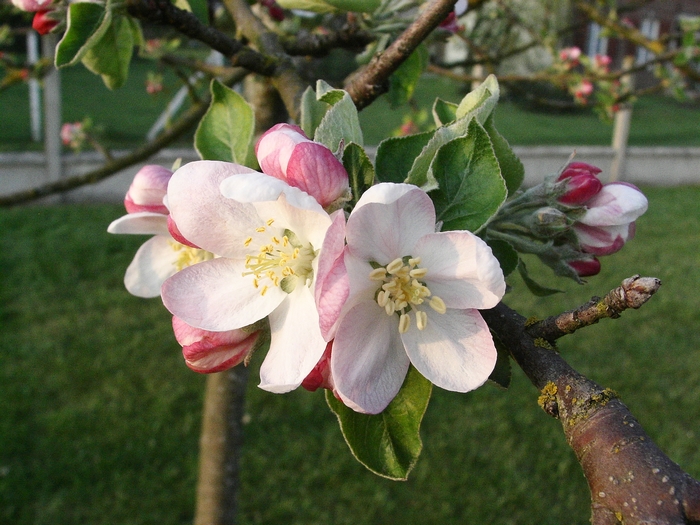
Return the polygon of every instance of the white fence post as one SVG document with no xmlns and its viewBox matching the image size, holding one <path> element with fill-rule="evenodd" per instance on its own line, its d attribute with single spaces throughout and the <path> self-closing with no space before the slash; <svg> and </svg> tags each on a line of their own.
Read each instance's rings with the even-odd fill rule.
<svg viewBox="0 0 700 525">
<path fill-rule="evenodd" d="M 45 117 L 44 136 L 44 147 L 46 162 L 46 175 L 47 181 L 56 181 L 62 177 L 62 166 L 60 133 L 62 122 L 60 73 L 57 69 L 52 69 L 44 78 L 44 113 Z M 53 61 L 54 54 L 57 41 L 56 35 L 52 34 L 42 36 L 42 56 Z"/>
<path fill-rule="evenodd" d="M 30 78 L 28 82 L 29 92 L 30 116 L 30 121 L 31 137 L 34 142 L 41 142 L 41 90 L 39 80 L 35 78 Z M 27 55 L 28 63 L 34 65 L 39 59 L 39 39 L 38 35 L 35 31 L 29 30 L 26 35 Z"/>
</svg>

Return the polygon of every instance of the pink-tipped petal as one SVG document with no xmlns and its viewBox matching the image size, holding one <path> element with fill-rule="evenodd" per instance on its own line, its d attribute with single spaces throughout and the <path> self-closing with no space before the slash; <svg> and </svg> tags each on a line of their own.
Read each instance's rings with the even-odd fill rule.
<svg viewBox="0 0 700 525">
<path fill-rule="evenodd" d="M 308 375 L 322 357 L 327 344 L 320 332 L 318 315 L 315 306 L 312 292 L 305 286 L 299 285 L 269 316 L 271 339 L 270 348 L 260 370 L 260 388 L 275 393 L 285 393 L 297 388 Z"/>
<path fill-rule="evenodd" d="M 243 166 L 224 162 L 212 161 L 197 161 L 185 165 L 174 173 L 168 186 L 168 202 L 171 211 L 171 215 L 183 237 L 192 244 L 218 255 L 234 257 L 242 254 L 245 241 L 253 230 L 261 224 L 253 205 L 236 202 L 223 196 L 219 188 L 222 180 L 233 175 L 243 173 L 258 173 Z"/>
<path fill-rule="evenodd" d="M 592 226 L 618 226 L 628 224 L 634 221 L 648 209 L 648 201 L 642 192 L 632 184 L 619 182 L 607 184 L 596 196 L 586 203 L 587 211 L 579 220 L 580 223 Z"/>
<path fill-rule="evenodd" d="M 418 241 L 412 255 L 421 258 L 420 267 L 429 270 L 424 279 L 433 295 L 441 298 L 449 308 L 475 308 L 484 309 L 494 307 L 501 299 L 505 292 L 505 282 L 502 270 L 498 261 L 494 256 L 490 248 L 482 239 L 467 231 L 453 231 L 427 234 Z"/>
<path fill-rule="evenodd" d="M 318 266 L 314 296 L 319 314 L 320 325 L 322 334 L 325 340 L 329 341 L 333 338 L 340 312 L 349 294 L 349 280 L 344 263 L 345 219 L 343 211 L 340 210 L 332 215 L 332 223 L 326 234 L 319 257 Z"/>
<path fill-rule="evenodd" d="M 399 391 L 408 370 L 409 360 L 398 332 L 398 317 L 388 316 L 374 301 L 358 303 L 345 314 L 337 331 L 331 359 L 331 369 L 337 392 L 343 402 L 357 411 L 373 414 L 382 412 Z"/>
<path fill-rule="evenodd" d="M 129 213 L 133 213 L 141 211 L 148 211 L 158 213 L 169 214 L 167 207 L 162 203 L 167 192 L 168 184 L 173 172 L 159 165 L 146 165 L 137 172 L 126 195 L 124 203 L 126 208 Z"/>
<path fill-rule="evenodd" d="M 242 276 L 246 269 L 244 260 L 218 258 L 190 266 L 176 273 L 164 282 L 161 292 L 163 303 L 170 312 L 192 326 L 213 331 L 231 330 L 247 326 L 265 317 L 281 303 L 288 295 L 278 287 L 270 287 L 263 296 L 260 289 L 254 287 L 252 275 Z"/>
<path fill-rule="evenodd" d="M 297 145 L 294 149 L 288 163 L 286 172 L 288 184 L 300 189 L 313 196 L 324 208 L 348 192 L 349 184 L 348 175 L 344 167 L 327 147 L 319 143 L 311 142 L 306 142 Z"/>
<path fill-rule="evenodd" d="M 417 370 L 435 385 L 450 391 L 466 392 L 476 389 L 486 381 L 493 370 L 497 359 L 497 353 L 488 327 L 478 311 L 469 309 L 465 310 L 455 310 L 449 309 L 443 314 L 428 312 L 429 319 L 424 331 L 413 327 L 401 336 L 410 360 Z"/>
</svg>

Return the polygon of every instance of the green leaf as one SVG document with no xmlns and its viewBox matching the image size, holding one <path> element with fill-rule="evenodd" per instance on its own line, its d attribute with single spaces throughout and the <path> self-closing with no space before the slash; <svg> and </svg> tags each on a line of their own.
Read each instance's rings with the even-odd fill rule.
<svg viewBox="0 0 700 525">
<path fill-rule="evenodd" d="M 485 114 L 482 121 L 482 124 L 497 104 L 499 97 L 500 89 L 495 75 L 489 75 L 482 84 L 463 98 L 456 111 L 456 118 L 459 119 L 464 117 L 480 109 Z"/>
<path fill-rule="evenodd" d="M 432 384 L 411 366 L 401 389 L 397 395 L 382 413 L 375 415 L 362 414 L 355 412 L 336 399 L 330 391 L 326 391 L 326 399 L 329 406 L 338 418 L 343 435 L 355 458 L 371 471 L 381 476 L 395 480 L 405 480 L 415 464 L 422 449 L 422 442 L 420 436 L 420 425 L 430 399 Z"/>
<path fill-rule="evenodd" d="M 257 166 L 254 156 L 253 143 L 255 124 L 254 112 L 251 106 L 237 93 L 214 78 L 211 84 L 212 101 L 209 108 L 200 123 L 195 133 L 195 147 L 202 160 L 220 160 L 245 165 L 251 167 Z"/>
<path fill-rule="evenodd" d="M 88 50 L 105 34 L 111 23 L 111 11 L 107 10 L 104 5 L 88 2 L 70 3 L 68 10 L 67 19 L 67 28 L 56 49 L 55 64 L 57 68 L 73 65 L 79 62 Z"/>
<path fill-rule="evenodd" d="M 563 293 L 563 291 L 558 289 L 549 288 L 538 283 L 530 277 L 525 264 L 521 258 L 517 267 L 521 277 L 532 294 L 538 297 L 543 297 L 559 293 Z"/>
<path fill-rule="evenodd" d="M 475 118 L 482 126 L 489 117 L 499 98 L 499 91 L 498 84 L 494 76 L 490 75 L 482 85 L 463 99 L 456 111 L 457 120 L 436 130 L 430 141 L 415 160 L 407 178 L 406 182 L 422 187 L 425 191 L 430 191 L 438 186 L 431 168 L 433 160 L 439 149 L 450 141 L 467 135 L 470 123 Z"/>
<path fill-rule="evenodd" d="M 396 108 L 406 104 L 412 99 L 416 86 L 429 61 L 429 54 L 426 45 L 420 45 L 416 49 L 401 65 L 391 76 L 389 89 L 387 96 L 391 107 Z"/>
<path fill-rule="evenodd" d="M 313 89 L 309 86 L 304 92 L 301 99 L 301 111 L 300 126 L 307 137 L 313 137 L 317 128 L 320 124 L 329 107 L 329 105 L 317 99 L 316 94 Z"/>
<path fill-rule="evenodd" d="M 459 105 L 445 101 L 437 97 L 433 105 L 432 112 L 436 126 L 443 126 L 457 120 L 456 113 L 458 106 Z"/>
<path fill-rule="evenodd" d="M 322 143 L 334 152 L 338 151 L 340 144 L 348 144 L 352 142 L 363 146 L 363 136 L 356 107 L 346 91 L 330 88 L 325 82 L 319 81 L 317 85 L 317 98 L 331 105 L 323 117 L 314 134 L 314 141 Z"/>
<path fill-rule="evenodd" d="M 507 241 L 492 239 L 486 239 L 486 242 L 492 250 L 493 254 L 498 260 L 504 275 L 506 277 L 514 271 L 518 266 L 519 260 L 519 256 L 516 250 Z"/>
<path fill-rule="evenodd" d="M 376 156 L 376 161 L 377 179 L 381 182 L 386 182 L 403 183 L 407 178 L 413 164 L 416 159 L 432 137 L 435 131 L 430 131 L 401 137 L 392 137 L 384 140 L 378 145 Z"/>
<path fill-rule="evenodd" d="M 439 186 L 429 194 L 434 202 L 438 221 L 443 221 L 443 230 L 465 230 L 476 231 L 496 213 L 507 197 L 505 182 L 500 173 L 500 168 L 487 133 L 477 120 L 473 119 L 466 137 L 459 137 L 442 146 L 435 157 L 432 168 L 436 180 Z"/>
<path fill-rule="evenodd" d="M 116 15 L 112 17 L 112 22 L 100 39 L 89 48 L 82 58 L 82 62 L 88 70 L 101 76 L 106 86 L 110 89 L 116 89 L 120 87 L 126 82 L 134 46 L 134 28 L 128 16 Z"/>
<path fill-rule="evenodd" d="M 355 205 L 363 193 L 374 183 L 375 171 L 371 161 L 362 147 L 354 143 L 350 143 L 344 150 L 343 155 L 342 162 L 349 176 L 350 186 L 352 193 L 352 201 Z"/>
<path fill-rule="evenodd" d="M 524 179 L 524 167 L 522 163 L 512 150 L 508 142 L 495 128 L 494 122 L 493 111 L 484 124 L 484 128 L 489 135 L 497 158 L 501 169 L 501 174 L 505 180 L 509 195 L 513 194 L 521 186 Z"/>
<path fill-rule="evenodd" d="M 373 13 L 380 5 L 382 0 L 326 0 L 327 3 L 341 10 L 346 11 L 354 12 Z"/>
<path fill-rule="evenodd" d="M 493 371 L 488 379 L 506 390 L 510 385 L 512 373 L 509 351 L 498 337 L 492 332 L 492 335 L 497 352 L 497 361 Z"/>
</svg>

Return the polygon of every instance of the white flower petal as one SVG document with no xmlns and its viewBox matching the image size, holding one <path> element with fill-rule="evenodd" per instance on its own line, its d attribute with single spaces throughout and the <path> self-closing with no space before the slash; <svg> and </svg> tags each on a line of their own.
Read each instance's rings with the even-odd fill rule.
<svg viewBox="0 0 700 525">
<path fill-rule="evenodd" d="M 398 333 L 398 317 L 389 316 L 374 302 L 360 302 L 347 312 L 342 319 L 335 336 L 331 357 L 332 375 L 337 392 L 343 401 L 357 411 L 368 413 L 379 413 L 385 408 L 398 392 L 405 378 L 409 365 L 409 361 Z"/>
<path fill-rule="evenodd" d="M 642 192 L 634 186 L 627 183 L 619 182 L 604 185 L 601 191 L 586 203 L 587 210 L 579 222 L 591 226 L 616 226 L 628 224 L 634 221 L 648 209 L 648 201 Z"/>
<path fill-rule="evenodd" d="M 168 203 L 172 217 L 183 236 L 192 243 L 217 255 L 228 257 L 236 257 L 245 252 L 244 242 L 254 229 L 262 225 L 257 213 L 252 205 L 238 202 L 227 198 L 222 195 L 219 188 L 222 180 L 233 175 L 242 173 L 253 174 L 257 172 L 236 164 L 214 161 L 197 161 L 185 165 L 175 172 L 170 181 L 168 188 Z"/>
<path fill-rule="evenodd" d="M 287 193 L 282 193 L 276 201 L 258 202 L 253 204 L 262 220 L 274 219 L 274 227 L 280 229 L 288 229 L 295 233 L 302 243 L 310 242 L 316 251 L 321 248 L 327 231 L 331 224 L 330 216 L 314 200 L 315 205 L 312 209 L 296 206 L 287 199 Z"/>
<path fill-rule="evenodd" d="M 241 175 L 235 175 L 221 182 L 220 190 L 225 197 L 241 202 L 254 203 L 275 202 L 283 193 L 290 205 L 300 208 L 320 212 L 324 210 L 312 196 L 297 188 L 291 186 L 284 181 L 259 172 L 254 172 Z"/>
<path fill-rule="evenodd" d="M 139 248 L 126 272 L 124 281 L 127 291 L 133 295 L 146 298 L 156 297 L 160 295 L 163 282 L 177 271 L 176 264 L 178 256 L 172 245 L 173 241 L 169 235 L 157 235 L 148 240 Z"/>
<path fill-rule="evenodd" d="M 501 299 L 505 292 L 505 280 L 498 260 L 494 257 L 490 248 L 482 239 L 467 231 L 454 231 L 428 234 L 418 240 L 412 256 L 421 258 L 420 267 L 428 270 L 424 280 L 433 295 L 440 297 L 449 308 L 477 308 L 482 309 L 494 307 Z"/>
<path fill-rule="evenodd" d="M 108 227 L 107 232 L 115 234 L 128 234 L 169 235 L 167 223 L 167 215 L 159 213 L 145 212 L 138 212 L 125 215 L 113 221 Z"/>
<path fill-rule="evenodd" d="M 398 257 L 410 255 L 418 239 L 427 234 L 434 232 L 435 226 L 435 212 L 432 202 L 426 193 L 415 186 L 404 184 L 385 184 L 375 185 L 365 192 L 359 201 L 365 200 L 361 207 L 359 202 L 348 219 L 346 235 L 350 251 L 355 257 L 385 265 Z"/>
<path fill-rule="evenodd" d="M 278 306 L 287 295 L 278 287 L 271 286 L 264 295 L 252 285 L 252 276 L 241 276 L 245 270 L 245 261 L 220 258 L 196 264 L 176 273 L 163 283 L 162 292 L 163 303 L 170 312 L 192 326 L 206 330 L 217 331 L 231 330 L 247 326 L 265 317 Z"/>
<path fill-rule="evenodd" d="M 318 316 L 313 296 L 308 287 L 302 286 L 293 291 L 269 316 L 271 335 L 270 348 L 260 370 L 260 388 L 275 393 L 285 393 L 298 387 L 322 357 L 327 343 L 321 335 Z"/>
<path fill-rule="evenodd" d="M 475 389 L 483 384 L 492 372 L 496 362 L 497 353 L 487 325 L 477 310 L 458 310 L 448 309 L 444 315 L 428 311 L 428 322 L 426 328 L 420 332 L 414 325 L 401 336 L 410 360 L 417 370 L 435 385 L 450 391 L 467 392 Z"/>
</svg>

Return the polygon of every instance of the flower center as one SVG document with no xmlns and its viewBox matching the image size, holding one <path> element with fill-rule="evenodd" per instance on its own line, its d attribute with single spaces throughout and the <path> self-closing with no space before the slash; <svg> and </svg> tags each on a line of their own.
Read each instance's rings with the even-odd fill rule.
<svg viewBox="0 0 700 525">
<path fill-rule="evenodd" d="M 437 313 L 442 314 L 446 313 L 446 307 L 444 302 L 440 297 L 434 296 L 424 282 L 420 280 L 427 275 L 427 268 L 419 268 L 420 258 L 405 257 L 396 259 L 384 267 L 374 263 L 370 263 L 374 268 L 369 275 L 370 280 L 383 282 L 375 295 L 376 303 L 382 307 L 389 316 L 395 313 L 399 315 L 399 333 L 407 332 L 411 324 L 410 312 L 414 311 L 417 329 L 422 330 L 427 326 L 427 313 L 418 307 L 427 301 L 428 305 Z"/>
<path fill-rule="evenodd" d="M 253 275 L 253 286 L 260 289 L 261 295 L 265 295 L 270 286 L 280 287 L 285 293 L 291 293 L 296 287 L 299 281 L 305 284 L 313 277 L 312 262 L 317 254 L 310 242 L 305 245 L 301 243 L 295 233 L 287 229 L 270 232 L 267 228 L 272 225 L 275 219 L 271 219 L 266 222 L 267 226 L 256 228 L 256 237 L 261 237 L 259 249 L 257 253 L 247 255 L 245 266 L 247 270 L 242 276 Z M 244 243 L 247 248 L 254 242 L 251 235 Z"/>
<path fill-rule="evenodd" d="M 205 250 L 191 247 L 182 244 L 176 241 L 172 240 L 169 241 L 172 248 L 175 252 L 178 252 L 178 256 L 175 262 L 175 266 L 178 271 L 195 264 L 215 258 L 214 254 Z"/>
</svg>

